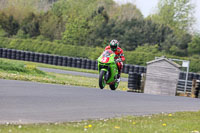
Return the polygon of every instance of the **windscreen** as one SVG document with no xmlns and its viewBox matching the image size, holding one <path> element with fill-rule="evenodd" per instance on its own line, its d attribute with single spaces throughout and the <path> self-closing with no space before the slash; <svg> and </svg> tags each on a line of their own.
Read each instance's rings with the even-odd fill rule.
<svg viewBox="0 0 200 133">
<path fill-rule="evenodd" d="M 103 52 L 102 55 L 104 57 L 110 57 L 113 53 L 114 55 L 114 52 L 110 50 L 107 50 Z"/>
</svg>

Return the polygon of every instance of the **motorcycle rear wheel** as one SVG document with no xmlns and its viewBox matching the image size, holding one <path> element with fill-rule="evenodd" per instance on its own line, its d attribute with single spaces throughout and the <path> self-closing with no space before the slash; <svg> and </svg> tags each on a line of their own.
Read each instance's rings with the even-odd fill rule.
<svg viewBox="0 0 200 133">
<path fill-rule="evenodd" d="M 100 71 L 99 80 L 99 85 L 100 89 L 103 89 L 105 87 L 106 83 L 105 78 L 104 80 L 105 73 L 106 72 L 102 70 Z"/>
<path fill-rule="evenodd" d="M 110 89 L 112 90 L 116 90 L 119 84 L 119 82 L 115 82 L 115 83 L 110 85 Z"/>
</svg>

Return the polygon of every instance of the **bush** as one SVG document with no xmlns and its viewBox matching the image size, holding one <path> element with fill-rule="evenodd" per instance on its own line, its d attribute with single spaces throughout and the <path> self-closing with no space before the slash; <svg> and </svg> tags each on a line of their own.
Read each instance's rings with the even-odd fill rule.
<svg viewBox="0 0 200 133">
<path fill-rule="evenodd" d="M 49 41 L 42 41 L 38 39 L 13 39 L 0 37 L 0 48 L 5 48 L 22 50 L 35 52 L 51 54 L 74 57 L 85 58 L 96 60 L 100 55 L 103 52 L 104 48 L 103 48 L 95 47 L 97 48 L 83 46 L 79 46 L 69 45 L 63 44 L 58 41 L 51 42 Z M 135 51 L 124 51 L 125 57 L 126 58 L 125 63 L 130 64 L 141 65 L 146 66 L 146 62 L 150 61 L 155 59 L 156 55 L 158 57 L 165 55 L 168 58 L 170 58 L 188 60 L 191 62 L 190 65 L 190 71 L 196 72 L 200 72 L 200 58 L 196 57 L 197 56 L 187 57 L 182 57 L 174 56 L 160 52 L 158 50 L 158 46 L 154 45 L 154 46 L 153 46 L 146 45 L 138 47 Z"/>
</svg>

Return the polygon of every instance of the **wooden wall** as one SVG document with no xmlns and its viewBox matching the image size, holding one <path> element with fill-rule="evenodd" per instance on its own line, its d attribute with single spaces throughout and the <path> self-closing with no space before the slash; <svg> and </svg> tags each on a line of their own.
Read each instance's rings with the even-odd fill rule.
<svg viewBox="0 0 200 133">
<path fill-rule="evenodd" d="M 144 93 L 151 94 L 166 95 L 175 96 L 176 92 L 176 88 L 178 81 L 180 71 L 179 68 L 174 65 L 173 65 L 167 61 L 163 59 L 163 60 L 156 61 L 151 63 L 147 64 L 147 68 L 146 79 L 145 84 Z"/>
</svg>

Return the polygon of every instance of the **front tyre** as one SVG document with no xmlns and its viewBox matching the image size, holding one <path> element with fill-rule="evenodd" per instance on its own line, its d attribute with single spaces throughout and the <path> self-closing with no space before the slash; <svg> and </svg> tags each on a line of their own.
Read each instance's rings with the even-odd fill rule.
<svg viewBox="0 0 200 133">
<path fill-rule="evenodd" d="M 116 90 L 119 84 L 119 82 L 115 82 L 115 83 L 110 85 L 110 89 L 112 90 Z"/>
<path fill-rule="evenodd" d="M 100 89 L 103 89 L 105 87 L 106 83 L 104 76 L 105 78 L 105 71 L 101 70 L 100 72 L 99 79 L 99 85 Z"/>
</svg>

